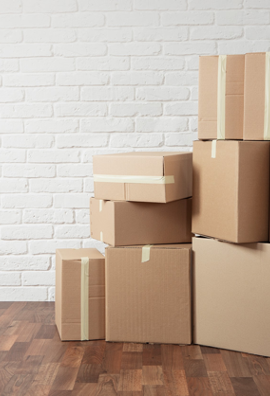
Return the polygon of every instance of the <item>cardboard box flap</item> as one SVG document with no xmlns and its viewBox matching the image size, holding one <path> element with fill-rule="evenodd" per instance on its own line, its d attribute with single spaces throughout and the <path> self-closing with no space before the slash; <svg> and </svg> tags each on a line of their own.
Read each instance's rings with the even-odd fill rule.
<svg viewBox="0 0 270 396">
<path fill-rule="evenodd" d="M 93 248 L 83 248 L 81 249 L 57 249 L 58 254 L 60 255 L 61 259 L 66 261 L 71 260 L 81 260 L 82 257 L 87 257 L 90 259 L 104 259 L 104 257 L 100 252 Z"/>
</svg>

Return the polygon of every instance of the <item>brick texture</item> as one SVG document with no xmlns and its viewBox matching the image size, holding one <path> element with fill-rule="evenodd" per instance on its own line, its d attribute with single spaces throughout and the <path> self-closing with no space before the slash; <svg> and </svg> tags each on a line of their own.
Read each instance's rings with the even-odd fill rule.
<svg viewBox="0 0 270 396">
<path fill-rule="evenodd" d="M 197 135 L 198 55 L 270 51 L 270 2 L 266 0 L 48 0 L 7 0 L 0 2 L 0 195 L 0 298 L 16 300 L 48 300 L 54 298 L 54 252 L 57 247 L 95 247 L 104 252 L 104 244 L 90 239 L 89 218 L 89 199 L 93 194 L 92 155 L 137 150 L 192 150 L 192 143 Z"/>
</svg>

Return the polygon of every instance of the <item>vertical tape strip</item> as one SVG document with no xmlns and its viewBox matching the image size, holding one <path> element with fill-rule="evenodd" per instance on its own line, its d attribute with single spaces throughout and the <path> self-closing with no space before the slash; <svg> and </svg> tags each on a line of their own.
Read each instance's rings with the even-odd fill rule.
<svg viewBox="0 0 270 396">
<path fill-rule="evenodd" d="M 82 258 L 81 259 L 81 340 L 88 340 L 89 338 L 89 259 L 88 257 L 84 257 Z"/>
<path fill-rule="evenodd" d="M 227 55 L 219 55 L 218 62 L 218 68 L 217 101 L 217 139 L 225 139 L 225 104 L 226 82 L 226 71 Z"/>
<path fill-rule="evenodd" d="M 211 158 L 216 158 L 216 146 L 217 140 L 212 140 L 211 145 Z"/>
<path fill-rule="evenodd" d="M 104 232 L 100 231 L 100 241 L 103 242 L 103 233 Z"/>
<path fill-rule="evenodd" d="M 99 212 L 101 212 L 103 208 L 103 200 L 99 200 Z"/>
<path fill-rule="evenodd" d="M 266 52 L 265 55 L 265 97 L 264 118 L 264 139 L 266 140 L 270 140 L 270 108 L 269 110 L 270 104 L 270 52 Z"/>
<path fill-rule="evenodd" d="M 146 262 L 150 260 L 150 250 L 152 245 L 146 245 L 142 247 L 142 254 L 141 263 Z"/>
</svg>

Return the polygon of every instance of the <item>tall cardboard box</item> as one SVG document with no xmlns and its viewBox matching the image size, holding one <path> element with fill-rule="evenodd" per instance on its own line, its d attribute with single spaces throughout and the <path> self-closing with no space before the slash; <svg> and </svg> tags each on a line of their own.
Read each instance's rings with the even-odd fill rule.
<svg viewBox="0 0 270 396">
<path fill-rule="evenodd" d="M 220 139 L 243 139 L 243 122 L 244 100 L 244 81 L 245 59 L 245 55 L 222 55 L 218 56 L 201 56 L 199 59 L 199 96 L 198 119 L 198 138 L 203 140 Z"/>
<path fill-rule="evenodd" d="M 242 243 L 268 241 L 268 231 L 269 183 L 269 142 L 231 141 L 223 141 L 219 140 L 210 142 L 204 141 L 194 141 L 193 162 L 193 175 L 194 183 L 193 187 L 192 232 L 198 234 L 236 243 Z"/>
<path fill-rule="evenodd" d="M 113 201 L 106 201 L 90 198 L 90 221 L 91 237 L 99 240 L 113 246 L 146 244 L 179 243 L 191 242 L 191 199 L 185 199 L 172 202 L 166 204 Z"/>
<path fill-rule="evenodd" d="M 58 249 L 56 252 L 56 285 L 55 308 L 55 321 L 62 341 L 71 340 L 84 340 L 105 339 L 105 259 L 103 255 L 95 249 Z"/>
<path fill-rule="evenodd" d="M 154 245 L 156 246 L 110 247 L 106 249 L 106 340 L 123 342 L 189 344 L 191 343 L 191 245 Z"/>
<path fill-rule="evenodd" d="M 270 53 L 251 53 L 245 55 L 245 86 L 244 109 L 244 140 L 270 140 Z"/>
<path fill-rule="evenodd" d="M 259 243 L 242 245 L 237 245 L 204 238 L 193 238 L 194 308 L 194 340 L 196 344 L 239 351 L 266 356 L 270 356 L 270 289 L 269 285 L 270 279 L 270 244 Z"/>
<path fill-rule="evenodd" d="M 190 197 L 192 196 L 192 153 L 176 152 L 134 152 L 130 153 L 93 156 L 93 163 L 94 190 L 96 199 L 111 200 L 164 203 Z"/>
</svg>

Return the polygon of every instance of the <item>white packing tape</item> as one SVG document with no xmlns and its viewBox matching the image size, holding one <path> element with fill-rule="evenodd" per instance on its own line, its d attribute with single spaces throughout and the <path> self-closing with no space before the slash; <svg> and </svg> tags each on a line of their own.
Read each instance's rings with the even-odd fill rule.
<svg viewBox="0 0 270 396">
<path fill-rule="evenodd" d="M 142 247 L 142 254 L 141 263 L 146 262 L 150 260 L 150 250 L 152 246 L 153 245 L 146 245 Z"/>
<path fill-rule="evenodd" d="M 212 140 L 211 145 L 211 158 L 216 158 L 216 148 L 217 140 Z"/>
<path fill-rule="evenodd" d="M 225 110 L 226 112 L 225 105 L 226 83 L 226 71 L 227 59 L 227 55 L 219 55 L 218 60 L 218 72 L 217 95 L 217 139 L 225 139 Z"/>
<path fill-rule="evenodd" d="M 99 200 L 99 212 L 101 212 L 103 208 L 103 200 Z"/>
<path fill-rule="evenodd" d="M 104 242 L 103 237 L 103 233 L 104 232 L 100 231 L 100 241 L 103 242 Z"/>
<path fill-rule="evenodd" d="M 88 340 L 89 338 L 89 258 L 87 257 L 82 257 L 81 260 L 81 340 Z"/>
<path fill-rule="evenodd" d="M 148 184 L 174 184 L 175 182 L 174 175 L 162 176 L 146 176 L 116 175 L 112 175 L 94 174 L 93 176 L 94 182 L 100 182 L 121 183 L 127 183 Z"/>
</svg>

